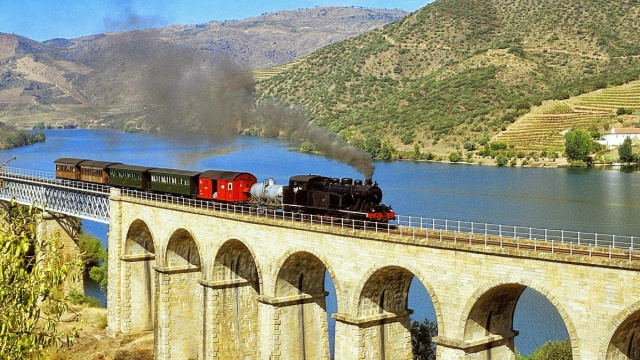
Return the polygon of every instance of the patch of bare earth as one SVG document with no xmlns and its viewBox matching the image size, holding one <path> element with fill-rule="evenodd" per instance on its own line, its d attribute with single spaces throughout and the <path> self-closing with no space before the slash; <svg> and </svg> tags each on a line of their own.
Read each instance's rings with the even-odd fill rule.
<svg viewBox="0 0 640 360">
<path fill-rule="evenodd" d="M 107 336 L 104 326 L 107 310 L 103 308 L 80 307 L 79 310 L 83 320 L 81 324 L 73 320 L 69 315 L 64 322 L 60 324 L 60 329 L 70 329 L 74 327 L 79 328 L 79 338 L 72 347 L 55 350 L 50 351 L 49 360 L 153 360 L 153 333 L 148 334 L 126 343 L 118 341 Z"/>
</svg>

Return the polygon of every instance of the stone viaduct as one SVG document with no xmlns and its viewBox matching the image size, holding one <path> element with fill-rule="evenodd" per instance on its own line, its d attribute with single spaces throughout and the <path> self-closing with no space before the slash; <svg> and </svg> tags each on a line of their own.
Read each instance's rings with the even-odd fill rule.
<svg viewBox="0 0 640 360">
<path fill-rule="evenodd" d="M 154 332 L 155 359 L 267 359 L 271 360 L 330 359 L 324 283 L 325 271 L 329 274 L 335 287 L 337 303 L 335 338 L 335 359 L 412 359 L 407 296 L 410 283 L 414 276 L 425 286 L 433 302 L 437 318 L 438 335 L 435 339 L 438 359 L 514 359 L 514 337 L 519 335 L 512 322 L 515 305 L 524 288 L 530 288 L 544 295 L 557 309 L 568 331 L 574 359 L 640 359 L 640 264 L 635 261 L 597 258 L 573 254 L 547 253 L 461 243 L 447 243 L 432 239 L 418 239 L 391 233 L 365 231 L 223 212 L 152 201 L 127 196 L 113 188 L 110 197 L 108 329 L 112 336 L 126 340 L 145 333 Z"/>
</svg>

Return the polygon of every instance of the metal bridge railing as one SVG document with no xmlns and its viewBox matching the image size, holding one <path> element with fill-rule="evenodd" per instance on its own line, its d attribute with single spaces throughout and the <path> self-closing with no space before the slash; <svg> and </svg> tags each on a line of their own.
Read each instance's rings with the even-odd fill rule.
<svg viewBox="0 0 640 360">
<path fill-rule="evenodd" d="M 55 173 L 33 170 L 8 167 L 4 167 L 0 169 L 0 177 L 8 179 L 13 179 L 27 182 L 31 182 L 41 184 L 46 184 L 59 187 L 63 187 L 88 192 L 93 192 L 101 194 L 109 194 L 110 190 L 110 186 L 106 185 L 68 180 L 60 179 L 56 178 Z"/>
<path fill-rule="evenodd" d="M 531 227 L 523 227 L 409 216 L 397 216 L 396 220 L 388 224 L 367 221 L 303 214 L 286 211 L 271 211 L 256 207 L 218 203 L 202 200 L 178 197 L 126 189 L 122 189 L 121 195 L 138 199 L 230 213 L 250 215 L 277 220 L 328 226 L 334 228 L 372 231 L 376 233 L 396 234 L 417 240 L 421 239 L 489 246 L 504 248 L 532 250 L 538 252 L 563 253 L 571 255 L 585 255 L 591 257 L 604 257 L 630 260 L 640 260 L 640 255 L 632 253 L 640 248 L 640 244 L 636 244 L 639 238 L 631 236 L 621 236 L 560 230 L 539 229 Z"/>
<path fill-rule="evenodd" d="M 639 237 L 603 234 L 574 231 L 547 229 L 507 225 L 484 223 L 408 216 L 397 216 L 397 221 L 398 225 L 425 229 L 449 231 L 474 234 L 482 236 L 497 237 L 506 237 L 514 239 L 526 239 L 524 240 L 551 242 L 562 244 L 567 244 L 571 243 L 581 246 L 610 247 L 620 249 L 640 250 Z"/>
</svg>

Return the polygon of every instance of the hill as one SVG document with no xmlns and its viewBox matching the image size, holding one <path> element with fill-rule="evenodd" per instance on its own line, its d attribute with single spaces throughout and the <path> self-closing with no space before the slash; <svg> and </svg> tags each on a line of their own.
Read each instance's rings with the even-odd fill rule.
<svg viewBox="0 0 640 360">
<path fill-rule="evenodd" d="M 164 28 L 118 33 L 99 34 L 73 39 L 55 39 L 43 42 L 37 42 L 21 36 L 0 33 L 0 121 L 25 128 L 41 122 L 54 127 L 75 126 L 102 126 L 122 128 L 128 124 L 134 125 L 149 114 L 148 109 L 155 105 L 146 93 L 148 67 L 163 61 L 168 65 L 193 59 L 204 61 L 214 58 L 224 58 L 246 69 L 281 65 L 306 55 L 319 48 L 370 30 L 406 16 L 406 12 L 398 10 L 381 10 L 347 7 L 324 7 L 320 8 L 276 12 L 238 21 L 216 22 L 194 25 L 175 25 Z M 177 55 L 173 63 L 165 57 L 170 54 Z"/>
<path fill-rule="evenodd" d="M 278 98 L 289 104 L 303 104 L 315 123 L 333 130 L 358 147 L 374 153 L 386 142 L 399 150 L 411 150 L 417 144 L 421 151 L 445 153 L 463 148 L 465 143 L 480 146 L 505 129 L 533 106 L 541 105 L 543 100 L 562 99 L 635 80 L 640 76 L 640 46 L 635 39 L 640 38 L 640 6 L 638 1 L 571 0 L 560 2 L 552 0 L 438 0 L 399 21 L 351 39 L 321 49 L 290 68 L 258 83 L 260 98 Z"/>
</svg>

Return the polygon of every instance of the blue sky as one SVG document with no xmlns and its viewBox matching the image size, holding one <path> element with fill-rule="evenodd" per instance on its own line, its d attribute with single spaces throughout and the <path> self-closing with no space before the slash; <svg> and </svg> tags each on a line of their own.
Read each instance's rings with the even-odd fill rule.
<svg viewBox="0 0 640 360">
<path fill-rule="evenodd" d="M 358 6 L 372 8 L 401 9 L 414 12 L 433 0 L 272 0 L 268 1 L 252 0 L 159 0 L 152 1 L 144 0 L 0 0 L 0 32 L 17 34 L 39 41 L 55 38 L 72 38 L 109 31 L 124 31 L 138 28 L 159 27 L 171 24 L 196 24 L 216 20 L 232 20 L 255 16 L 268 12 L 325 6 Z"/>
</svg>

